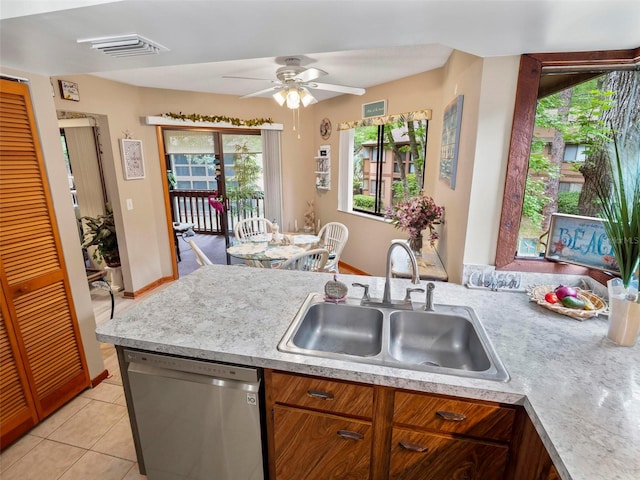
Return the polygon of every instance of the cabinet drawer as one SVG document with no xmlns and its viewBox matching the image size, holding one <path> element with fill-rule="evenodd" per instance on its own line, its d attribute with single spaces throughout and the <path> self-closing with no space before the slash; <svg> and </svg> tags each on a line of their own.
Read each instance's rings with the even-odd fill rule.
<svg viewBox="0 0 640 480">
<path fill-rule="evenodd" d="M 426 394 L 419 394 L 404 392 L 396 392 L 394 408 L 394 424 L 438 430 L 443 432 L 464 434 L 480 438 L 484 438 L 502 441 L 508 441 L 511 437 L 512 430 L 515 417 L 515 409 L 487 403 L 482 403 L 469 400 L 448 399 Z"/>
<path fill-rule="evenodd" d="M 369 480 L 370 456 L 372 437 L 371 422 L 356 421 L 330 415 L 287 407 L 274 406 L 274 422 L 275 428 L 274 443 L 276 480 Z"/>
<path fill-rule="evenodd" d="M 274 403 L 298 406 L 333 413 L 338 413 L 368 419 L 372 419 L 373 399 L 373 387 L 368 386 L 351 384 L 344 382 L 327 380 L 278 372 L 273 372 L 271 378 L 271 395 Z"/>
<path fill-rule="evenodd" d="M 445 435 L 431 434 L 393 427 L 389 480 L 432 480 L 455 479 L 494 480 L 503 479 L 508 457 L 508 447 L 504 445 L 491 444 L 479 441 L 455 438 Z"/>
</svg>

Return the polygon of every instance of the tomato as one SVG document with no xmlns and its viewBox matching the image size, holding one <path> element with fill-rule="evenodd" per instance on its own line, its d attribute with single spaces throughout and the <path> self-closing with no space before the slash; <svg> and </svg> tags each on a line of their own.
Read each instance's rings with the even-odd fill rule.
<svg viewBox="0 0 640 480">
<path fill-rule="evenodd" d="M 558 299 L 557 295 L 553 292 L 548 292 L 544 297 L 546 302 L 553 304 L 558 303 Z"/>
</svg>

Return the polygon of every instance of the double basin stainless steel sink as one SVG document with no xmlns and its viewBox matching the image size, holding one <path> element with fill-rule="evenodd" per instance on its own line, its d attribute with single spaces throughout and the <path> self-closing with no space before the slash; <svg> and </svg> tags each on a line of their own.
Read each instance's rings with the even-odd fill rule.
<svg viewBox="0 0 640 480">
<path fill-rule="evenodd" d="M 499 359 L 473 309 L 461 306 L 436 305 L 434 312 L 400 309 L 368 305 L 363 307 L 358 299 L 349 299 L 344 303 L 328 303 L 319 294 L 311 294 L 306 299 L 278 346 L 279 350 L 284 352 L 398 368 L 500 381 L 509 381 L 509 375 Z"/>
</svg>

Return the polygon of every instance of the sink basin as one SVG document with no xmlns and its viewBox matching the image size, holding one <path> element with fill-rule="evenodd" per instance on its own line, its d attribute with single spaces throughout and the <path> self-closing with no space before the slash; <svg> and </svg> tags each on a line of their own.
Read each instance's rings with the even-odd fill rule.
<svg viewBox="0 0 640 480">
<path fill-rule="evenodd" d="M 436 305 L 434 313 L 421 310 L 402 310 L 371 305 L 360 305 L 360 300 L 348 298 L 344 304 L 325 303 L 319 294 L 311 294 L 307 298 L 289 326 L 278 346 L 279 351 L 339 360 L 405 369 L 500 381 L 507 381 L 509 376 L 492 346 L 474 310 L 464 306 Z"/>
<path fill-rule="evenodd" d="M 488 355 L 471 320 L 460 314 L 434 313 L 407 311 L 398 311 L 390 314 L 389 354 L 395 359 L 403 363 L 428 365 L 467 370 L 484 371 L 490 368 L 491 363 Z"/>
<path fill-rule="evenodd" d="M 382 335 L 383 313 L 379 310 L 350 305 L 341 305 L 330 303 L 317 303 L 309 306 L 291 340 L 291 344 L 298 348 L 307 350 L 365 357 L 374 356 L 380 353 L 382 348 Z"/>
</svg>

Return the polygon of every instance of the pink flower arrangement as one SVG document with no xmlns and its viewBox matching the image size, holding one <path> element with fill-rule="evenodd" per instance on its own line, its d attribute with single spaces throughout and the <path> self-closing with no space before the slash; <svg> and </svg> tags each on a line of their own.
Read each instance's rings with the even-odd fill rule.
<svg viewBox="0 0 640 480">
<path fill-rule="evenodd" d="M 421 235 L 423 230 L 428 229 L 430 242 L 432 246 L 439 235 L 435 230 L 434 225 L 440 224 L 444 223 L 443 216 L 444 212 L 444 208 L 435 204 L 433 198 L 421 195 L 418 195 L 405 202 L 402 202 L 388 209 L 385 216 L 390 219 L 392 224 L 396 227 L 408 231 L 410 238 L 415 238 Z"/>
<path fill-rule="evenodd" d="M 222 213 L 224 209 L 223 200 L 221 197 L 219 197 L 218 191 L 213 191 L 211 195 L 208 198 L 209 203 L 211 207 L 215 209 L 218 213 Z"/>
</svg>

